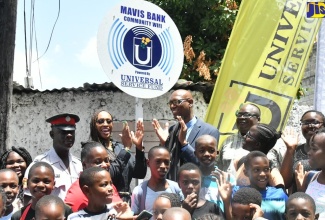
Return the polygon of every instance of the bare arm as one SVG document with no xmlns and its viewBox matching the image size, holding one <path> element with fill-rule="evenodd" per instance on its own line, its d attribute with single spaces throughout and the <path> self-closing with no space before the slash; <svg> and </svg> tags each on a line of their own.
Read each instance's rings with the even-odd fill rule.
<svg viewBox="0 0 325 220">
<path fill-rule="evenodd" d="M 280 172 L 284 180 L 285 188 L 289 188 L 292 184 L 294 172 L 293 170 L 294 156 L 296 148 L 298 144 L 298 134 L 294 131 L 293 127 L 289 129 L 284 131 L 281 137 L 286 145 L 287 149 L 280 169 Z"/>
</svg>

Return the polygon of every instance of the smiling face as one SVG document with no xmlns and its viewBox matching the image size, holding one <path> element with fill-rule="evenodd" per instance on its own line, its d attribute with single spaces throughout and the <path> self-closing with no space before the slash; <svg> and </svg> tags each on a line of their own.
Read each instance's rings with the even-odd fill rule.
<svg viewBox="0 0 325 220">
<path fill-rule="evenodd" d="M 19 182 L 17 174 L 13 171 L 12 170 L 8 170 L 6 171 L 0 172 L 0 186 L 4 189 L 5 195 L 6 193 L 7 199 L 6 206 L 10 206 L 14 200 L 15 200 L 19 190 L 18 186 Z"/>
<path fill-rule="evenodd" d="M 193 102 L 193 98 L 190 92 L 185 90 L 175 90 L 171 95 L 169 99 L 169 106 L 172 113 L 175 119 L 176 119 L 177 116 L 181 116 L 183 119 L 185 123 L 186 123 L 192 119 L 193 115 L 192 110 Z M 175 102 L 177 104 L 172 104 Z"/>
<path fill-rule="evenodd" d="M 97 115 L 96 124 L 96 129 L 98 133 L 98 136 L 105 140 L 107 140 L 110 138 L 113 127 L 112 117 L 108 112 L 104 111 L 102 111 Z"/>
<path fill-rule="evenodd" d="M 30 177 L 27 182 L 28 188 L 30 191 L 32 196 L 33 202 L 37 201 L 45 195 L 50 195 L 55 185 L 54 177 L 54 173 L 48 168 L 44 166 L 40 166 L 33 169 L 29 176 Z"/>
<path fill-rule="evenodd" d="M 245 167 L 244 172 L 245 174 L 249 179 L 252 187 L 260 191 L 265 190 L 268 183 L 269 178 L 270 174 L 269 161 L 267 157 L 257 156 L 258 157 L 251 158 L 249 167 Z"/>
<path fill-rule="evenodd" d="M 312 206 L 311 202 L 306 199 L 302 198 L 295 198 L 288 202 L 287 206 L 286 215 L 286 219 L 289 220 L 297 220 L 301 219 L 308 220 L 314 220 L 315 218 L 315 214 L 313 210 L 313 206 Z"/>
<path fill-rule="evenodd" d="M 153 205 L 153 219 L 156 220 L 162 220 L 162 216 L 167 209 L 171 208 L 171 204 L 170 200 L 164 197 L 158 197 L 155 201 Z"/>
<path fill-rule="evenodd" d="M 10 169 L 14 171 L 15 171 L 19 178 L 22 178 L 24 175 L 27 167 L 26 162 L 19 154 L 13 151 L 11 152 L 10 152 L 7 158 L 6 163 L 6 168 Z"/>
<path fill-rule="evenodd" d="M 165 179 L 166 177 L 166 175 L 169 169 L 170 163 L 170 156 L 169 152 L 165 149 L 160 148 L 153 151 L 151 157 L 149 157 L 147 164 L 150 169 L 151 172 L 151 176 L 156 179 Z"/>
<path fill-rule="evenodd" d="M 185 198 L 189 195 L 194 192 L 197 196 L 199 194 L 201 186 L 201 175 L 199 171 L 197 170 L 182 170 L 179 175 L 179 185 Z"/>
<path fill-rule="evenodd" d="M 82 162 L 83 166 L 83 169 L 86 169 L 92 167 L 99 166 L 109 171 L 110 166 L 109 157 L 109 156 L 106 149 L 105 148 L 101 146 L 97 146 L 92 148 L 89 153 Z"/>
<path fill-rule="evenodd" d="M 93 184 L 90 186 L 84 186 L 88 189 L 86 189 L 86 194 L 88 198 L 88 200 L 99 205 L 108 204 L 112 202 L 113 193 L 112 182 L 109 172 L 105 170 L 104 170 L 97 172 L 93 177 Z"/>
<path fill-rule="evenodd" d="M 255 126 L 258 122 L 259 123 L 260 112 L 258 108 L 256 108 L 256 106 L 250 104 L 246 104 L 242 106 L 237 113 L 237 115 L 236 124 L 239 131 L 242 135 L 245 135 L 254 124 Z"/>
<path fill-rule="evenodd" d="M 325 154 L 325 133 L 322 132 L 317 134 L 313 137 L 311 142 L 310 144 L 310 148 L 308 152 L 309 163 L 312 168 L 315 169 L 322 168 L 320 169 L 325 169 L 325 160 L 324 162 Z"/>
<path fill-rule="evenodd" d="M 318 129 L 324 126 L 323 124 L 324 122 L 322 116 L 318 114 L 315 112 L 308 112 L 302 117 L 301 122 L 301 130 L 303 135 L 308 142 L 310 139 L 315 133 Z"/>
<path fill-rule="evenodd" d="M 214 163 L 218 152 L 216 149 L 217 145 L 216 140 L 212 137 L 208 135 L 204 135 L 202 138 L 202 136 L 196 141 L 195 150 L 195 156 L 197 157 L 199 161 L 201 166 L 208 167 L 214 166 Z"/>
<path fill-rule="evenodd" d="M 52 127 L 52 132 L 51 130 L 50 134 L 53 140 L 53 145 L 57 153 L 58 152 L 64 152 L 69 151 L 72 146 L 73 146 L 75 139 L 75 130 L 62 130 L 56 127 Z"/>
</svg>

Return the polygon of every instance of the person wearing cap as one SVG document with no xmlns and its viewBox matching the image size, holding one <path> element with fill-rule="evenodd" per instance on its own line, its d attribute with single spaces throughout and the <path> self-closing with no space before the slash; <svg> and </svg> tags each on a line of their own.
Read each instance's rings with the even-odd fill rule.
<svg viewBox="0 0 325 220">
<path fill-rule="evenodd" d="M 75 141 L 75 136 L 76 124 L 80 119 L 77 115 L 65 113 L 66 114 L 60 114 L 47 119 L 46 122 L 51 123 L 51 130 L 49 133 L 53 141 L 53 146 L 51 149 L 35 158 L 32 164 L 30 164 L 25 173 L 24 178 L 26 180 L 28 176 L 29 170 L 32 165 L 37 162 L 42 161 L 49 163 L 53 167 L 55 174 L 55 187 L 51 194 L 57 196 L 64 200 L 65 197 L 68 190 L 74 181 L 75 182 L 79 177 L 79 175 L 82 170 L 82 166 L 81 162 L 78 158 L 73 156 L 70 152 L 70 150 L 73 145 Z M 30 196 L 29 190 L 25 189 L 25 202 L 29 201 L 28 196 Z"/>
</svg>

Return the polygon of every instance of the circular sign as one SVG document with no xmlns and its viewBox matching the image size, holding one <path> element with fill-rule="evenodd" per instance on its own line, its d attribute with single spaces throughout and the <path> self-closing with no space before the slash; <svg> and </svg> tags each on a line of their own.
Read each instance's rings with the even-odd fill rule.
<svg viewBox="0 0 325 220">
<path fill-rule="evenodd" d="M 183 45 L 181 37 L 175 24 L 166 12 L 152 3 L 141 0 L 127 0 L 119 3 L 107 14 L 99 28 L 97 39 L 97 48 L 100 61 L 104 70 L 112 82 L 121 90 L 130 95 L 141 98 L 152 98 L 157 97 L 170 90 L 177 81 L 181 73 L 183 65 Z"/>
</svg>

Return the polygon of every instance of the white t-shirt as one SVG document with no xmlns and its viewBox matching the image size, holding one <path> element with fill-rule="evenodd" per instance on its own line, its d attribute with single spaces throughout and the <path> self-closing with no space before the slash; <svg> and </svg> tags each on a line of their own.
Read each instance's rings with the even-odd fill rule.
<svg viewBox="0 0 325 220">
<path fill-rule="evenodd" d="M 325 219 L 325 185 L 318 183 L 317 178 L 318 180 L 319 173 L 318 173 L 314 175 L 317 175 L 316 179 L 309 183 L 308 188 L 307 186 L 306 194 L 310 195 L 314 200 L 316 205 L 316 214 L 319 213 L 319 219 Z"/>
<path fill-rule="evenodd" d="M 115 215 L 117 214 L 116 210 L 112 208 L 112 205 L 106 205 L 106 209 L 99 213 L 95 213 L 89 212 L 84 209 L 80 210 L 77 212 L 73 213 L 68 216 L 67 220 L 76 220 L 80 219 L 91 220 L 109 220 L 109 215 Z M 116 218 L 111 218 L 114 219 Z"/>
</svg>

